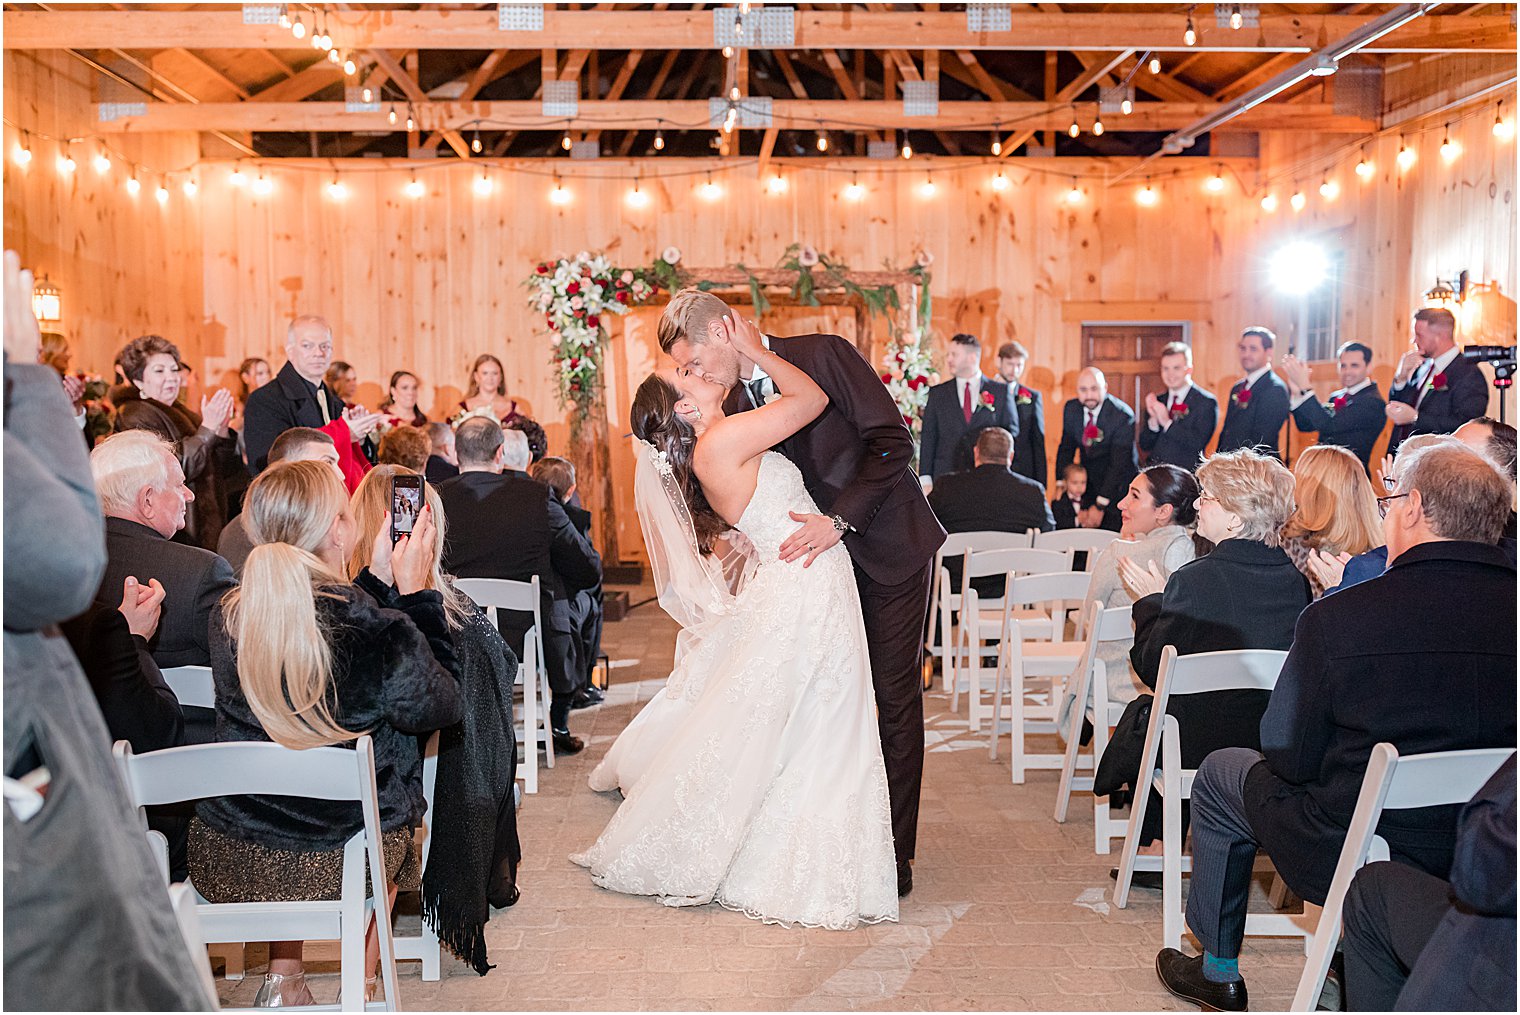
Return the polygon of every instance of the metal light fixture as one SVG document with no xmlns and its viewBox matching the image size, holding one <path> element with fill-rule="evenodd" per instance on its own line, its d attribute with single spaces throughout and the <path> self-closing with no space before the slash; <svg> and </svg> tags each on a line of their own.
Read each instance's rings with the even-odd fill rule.
<svg viewBox="0 0 1520 1015">
<path fill-rule="evenodd" d="M 62 321 L 61 302 L 61 289 L 44 276 L 34 284 L 32 299 L 33 314 L 40 324 L 57 324 Z"/>
</svg>

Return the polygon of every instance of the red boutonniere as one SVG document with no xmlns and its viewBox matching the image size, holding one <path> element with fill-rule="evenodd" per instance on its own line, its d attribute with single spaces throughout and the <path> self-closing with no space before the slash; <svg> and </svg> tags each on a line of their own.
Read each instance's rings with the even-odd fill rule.
<svg viewBox="0 0 1520 1015">
<path fill-rule="evenodd" d="M 1179 402 L 1172 405 L 1169 410 L 1170 418 L 1174 420 L 1186 417 L 1189 413 L 1189 407 L 1184 403 Z"/>
<path fill-rule="evenodd" d="M 1022 386 L 1018 387 L 1016 402 L 1021 405 L 1031 404 L 1033 400 L 1033 392 L 1029 389 Z"/>
<path fill-rule="evenodd" d="M 989 409 L 993 408 L 995 401 L 993 394 L 989 391 L 982 391 L 980 395 L 980 400 L 983 406 Z"/>
<path fill-rule="evenodd" d="M 1348 404 L 1349 400 L 1346 396 L 1334 396 L 1330 404 L 1330 410 L 1333 415 L 1342 410 Z"/>
<path fill-rule="evenodd" d="M 1104 436 L 1102 431 L 1094 424 L 1089 424 L 1084 427 L 1082 434 L 1082 443 L 1084 447 L 1088 447 L 1094 444 L 1101 442 Z"/>
<path fill-rule="evenodd" d="M 1448 384 L 1446 372 L 1442 372 L 1434 375 L 1431 379 L 1430 384 L 1432 390 L 1438 392 L 1443 392 L 1448 390 Z"/>
<path fill-rule="evenodd" d="M 1232 394 L 1232 401 L 1241 408 L 1247 407 L 1250 401 L 1251 395 L 1251 391 L 1249 387 L 1244 387 L 1240 390 Z"/>
</svg>

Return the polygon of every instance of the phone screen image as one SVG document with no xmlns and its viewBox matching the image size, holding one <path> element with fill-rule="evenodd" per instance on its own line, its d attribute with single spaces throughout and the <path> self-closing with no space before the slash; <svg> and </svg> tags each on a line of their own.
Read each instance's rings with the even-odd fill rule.
<svg viewBox="0 0 1520 1015">
<path fill-rule="evenodd" d="M 423 478 L 419 476 L 394 476 L 392 482 L 391 515 L 392 519 L 391 530 L 393 544 L 401 538 L 411 534 L 423 503 Z"/>
</svg>

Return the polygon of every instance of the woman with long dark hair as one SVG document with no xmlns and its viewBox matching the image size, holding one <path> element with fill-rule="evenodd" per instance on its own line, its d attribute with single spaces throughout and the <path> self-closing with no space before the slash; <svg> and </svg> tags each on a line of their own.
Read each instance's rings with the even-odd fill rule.
<svg viewBox="0 0 1520 1015">
<path fill-rule="evenodd" d="M 390 377 L 387 396 L 378 409 L 402 421 L 406 425 L 419 428 L 425 428 L 429 422 L 427 416 L 417 407 L 421 379 L 409 371 L 401 370 L 393 373 Z"/>
</svg>

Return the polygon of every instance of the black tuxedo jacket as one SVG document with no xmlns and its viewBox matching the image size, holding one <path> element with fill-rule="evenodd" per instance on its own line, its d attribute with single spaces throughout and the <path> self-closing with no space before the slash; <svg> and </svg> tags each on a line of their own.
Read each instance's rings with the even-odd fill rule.
<svg viewBox="0 0 1520 1015">
<path fill-rule="evenodd" d="M 982 465 L 966 471 L 951 473 L 936 481 L 928 499 L 942 525 L 950 533 L 980 531 L 1022 532 L 1029 530 L 1050 531 L 1056 526 L 1042 485 L 999 465 Z M 974 581 L 980 594 L 1000 597 L 1004 581 L 995 576 Z M 945 563 L 951 574 L 952 588 L 959 589 L 961 578 L 961 560 L 948 558 Z"/>
<path fill-rule="evenodd" d="M 1214 432 L 1218 418 L 1218 401 L 1211 393 L 1193 383 L 1182 403 L 1188 409 L 1185 414 L 1173 417 L 1170 426 L 1165 429 L 1151 430 L 1148 413 L 1141 415 L 1137 425 L 1139 449 L 1148 455 L 1147 464 L 1172 464 L 1191 471 L 1196 469 Z"/>
<path fill-rule="evenodd" d="M 945 535 L 927 502 L 912 466 L 914 442 L 898 408 L 877 373 L 854 346 L 835 334 L 769 338 L 771 350 L 809 375 L 829 395 L 830 403 L 821 415 L 777 448 L 801 471 L 806 488 L 824 514 L 838 514 L 854 529 L 842 537 L 858 570 L 878 585 L 899 585 L 929 567 Z M 729 415 L 753 408 L 744 385 L 736 385 L 724 404 Z"/>
<path fill-rule="evenodd" d="M 124 615 L 116 608 L 95 602 L 85 613 L 59 625 L 84 670 L 112 740 L 128 740 L 136 754 L 180 746 L 184 742 L 185 718 L 174 692 L 168 687 L 143 638 L 130 632 Z"/>
<path fill-rule="evenodd" d="M 324 383 L 313 390 L 288 361 L 271 382 L 250 393 L 246 402 L 244 439 L 249 471 L 256 475 L 268 466 L 268 449 L 280 434 L 294 426 L 320 428 L 325 425 L 317 398 L 322 396 L 326 401 L 330 420 L 339 420 L 344 407 L 340 398 Z"/>
<path fill-rule="evenodd" d="M 1025 386 L 1009 384 L 1010 394 L 1014 399 L 1018 428 L 1015 433 L 1013 471 L 1047 487 L 1050 483 L 1045 442 L 1045 426 L 1042 393 Z"/>
<path fill-rule="evenodd" d="M 1305 609 L 1298 621 L 1292 647 L 1259 729 L 1265 761 L 1249 771 L 1245 787 L 1246 813 L 1254 831 L 1289 886 L 1307 901 L 1324 899 L 1374 745 L 1391 742 L 1401 754 L 1516 746 L 1516 567 L 1504 548 L 1471 542 L 1447 541 L 1421 544 L 1402 552 L 1383 575 L 1327 596 Z M 1450 870 L 1458 806 L 1386 811 L 1377 827 L 1395 858 L 1444 879 Z M 1434 609 L 1433 598 L 1460 589 L 1459 609 Z"/>
<path fill-rule="evenodd" d="M 1076 509 L 1069 498 L 1063 494 L 1050 502 L 1050 508 L 1057 531 L 1078 528 Z"/>
<path fill-rule="evenodd" d="M 1295 427 L 1302 432 L 1319 432 L 1319 443 L 1346 447 L 1359 457 L 1365 466 L 1369 466 L 1373 448 L 1386 423 L 1385 403 L 1374 382 L 1348 397 L 1344 388 L 1333 391 L 1329 403 L 1322 403 L 1312 396 L 1292 410 Z M 1336 402 L 1341 399 L 1346 400 L 1336 409 Z"/>
<path fill-rule="evenodd" d="M 1280 432 L 1289 414 L 1289 398 L 1287 386 L 1274 371 L 1270 370 L 1251 387 L 1251 393 L 1246 405 L 1240 405 L 1238 399 L 1245 386 L 1244 378 L 1232 387 L 1216 450 L 1222 452 L 1246 448 L 1264 448 L 1267 453 L 1281 459 Z"/>
<path fill-rule="evenodd" d="M 958 393 L 958 381 L 954 378 L 930 388 L 924 412 L 920 451 L 920 469 L 934 479 L 973 467 L 973 448 L 979 431 L 990 426 L 1002 427 L 1016 437 L 1019 431 L 1019 420 L 1010 403 L 1008 385 L 982 375 L 970 422 L 966 421 Z M 992 405 L 987 407 L 981 395 L 992 395 Z"/>
<path fill-rule="evenodd" d="M 1129 484 L 1139 470 L 1134 438 L 1136 417 L 1130 408 L 1112 395 L 1108 395 L 1099 407 L 1096 423 L 1102 438 L 1086 448 L 1081 445 L 1086 410 L 1077 399 L 1068 400 L 1063 411 L 1063 430 L 1056 461 L 1056 474 L 1058 479 L 1075 459 L 1089 472 L 1087 492 L 1083 499 L 1084 506 L 1092 506 L 1100 497 L 1107 500 L 1105 515 L 1111 515 L 1112 527 L 1118 528 L 1117 504 L 1125 496 Z"/>
<path fill-rule="evenodd" d="M 1485 414 L 1489 401 L 1488 382 L 1478 366 L 1459 354 L 1444 371 L 1444 390 L 1431 389 L 1417 407 L 1419 416 L 1414 423 L 1395 427 L 1389 441 L 1388 453 L 1395 453 L 1399 445 L 1410 436 L 1421 433 L 1445 434 L 1453 432 L 1464 423 Z M 1390 390 L 1390 400 L 1415 406 L 1420 389 L 1410 383 Z"/>
</svg>

